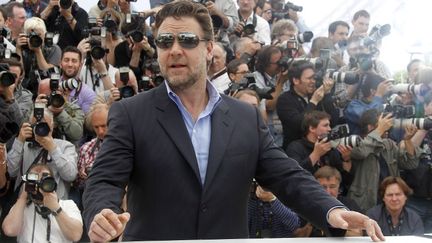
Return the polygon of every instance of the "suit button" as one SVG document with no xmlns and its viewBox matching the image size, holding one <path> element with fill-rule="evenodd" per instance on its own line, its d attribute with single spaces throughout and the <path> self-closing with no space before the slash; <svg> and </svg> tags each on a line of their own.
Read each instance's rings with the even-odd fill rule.
<svg viewBox="0 0 432 243">
<path fill-rule="evenodd" d="M 201 211 L 202 213 L 206 213 L 207 209 L 207 205 L 206 204 L 202 204 L 201 207 Z"/>
</svg>

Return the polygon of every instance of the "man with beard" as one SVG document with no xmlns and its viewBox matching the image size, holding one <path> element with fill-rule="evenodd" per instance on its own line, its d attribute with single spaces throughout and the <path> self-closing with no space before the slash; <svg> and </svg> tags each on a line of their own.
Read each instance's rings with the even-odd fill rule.
<svg viewBox="0 0 432 243">
<path fill-rule="evenodd" d="M 104 242 L 112 240 L 122 234 L 124 241 L 143 240 L 248 238 L 247 203 L 253 177 L 261 185 L 275 194 L 279 200 L 326 231 L 329 225 L 336 227 L 366 229 L 374 240 L 384 239 L 377 224 L 364 215 L 344 209 L 341 203 L 326 193 L 310 174 L 306 172 L 276 146 L 257 109 L 250 105 L 218 93 L 214 86 L 207 79 L 207 69 L 211 62 L 214 45 L 213 29 L 208 11 L 203 5 L 187 1 L 176 1 L 165 5 L 156 16 L 155 31 L 158 60 L 165 82 L 158 87 L 129 98 L 114 102 L 110 110 L 108 120 L 109 128 L 87 181 L 84 196 L 84 216 L 90 240 L 94 242 Z M 127 212 L 123 212 L 120 206 L 127 185 Z"/>
<path fill-rule="evenodd" d="M 81 68 L 83 64 L 81 51 L 77 48 L 72 46 L 68 46 L 63 50 L 60 66 L 62 70 L 62 76 L 61 81 L 64 83 L 59 86 L 63 88 L 63 92 L 69 102 L 76 102 L 80 107 L 85 114 L 87 114 L 89 110 L 91 105 L 96 97 L 96 93 L 88 86 L 82 82 L 79 78 Z M 107 73 L 102 73 L 101 75 L 107 76 Z"/>
</svg>

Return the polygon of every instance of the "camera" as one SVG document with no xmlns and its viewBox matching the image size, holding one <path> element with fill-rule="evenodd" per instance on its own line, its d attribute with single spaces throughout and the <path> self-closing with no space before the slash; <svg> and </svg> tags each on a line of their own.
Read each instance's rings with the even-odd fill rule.
<svg viewBox="0 0 432 243">
<path fill-rule="evenodd" d="M 343 124 L 336 126 L 329 132 L 331 133 L 321 135 L 318 139 L 321 141 L 321 140 L 326 139 L 327 142 L 330 142 L 332 148 L 336 148 L 340 145 L 349 146 L 353 148 L 358 146 L 361 144 L 362 140 L 360 136 L 356 135 L 349 135 L 349 128 L 347 124 Z"/>
<path fill-rule="evenodd" d="M 403 128 L 407 126 L 408 125 L 414 125 L 419 129 L 428 130 L 432 129 L 432 119 L 431 117 L 428 117 L 424 118 L 406 118 L 394 119 L 393 126 L 393 128 L 399 129 L 397 128 Z"/>
<path fill-rule="evenodd" d="M 47 122 L 43 122 L 42 119 L 44 118 L 44 114 L 45 104 L 41 103 L 35 103 L 34 106 L 34 111 L 33 111 L 36 122 L 32 124 L 31 123 L 32 132 L 33 130 L 32 137 L 26 139 L 26 141 L 35 143 L 35 135 L 43 137 L 48 136 L 49 133 L 51 129 L 50 128 Z"/>
<path fill-rule="evenodd" d="M 120 79 L 124 85 L 123 87 L 119 88 L 120 96 L 120 98 L 127 98 L 131 97 L 135 95 L 135 91 L 134 91 L 133 87 L 132 87 L 128 85 L 129 79 L 129 67 L 125 66 L 127 67 L 120 67 L 119 71 L 120 73 Z"/>
<path fill-rule="evenodd" d="M 285 4 L 285 0 L 273 0 L 272 2 L 271 0 L 272 14 L 272 18 L 275 19 L 289 19 L 289 15 L 288 13 L 289 9 L 290 9 L 297 12 L 301 12 L 303 9 L 303 7 L 301 6 L 296 5 L 291 2 L 286 2 Z"/>
<path fill-rule="evenodd" d="M 9 70 L 9 65 L 4 63 L 0 63 L 0 85 L 4 87 L 8 87 L 13 84 L 15 83 L 15 74 L 11 73 Z"/>
<path fill-rule="evenodd" d="M 112 32 L 116 32 L 118 28 L 117 22 L 113 19 L 111 13 L 107 13 L 104 18 L 103 22 L 103 26 L 106 27 L 106 30 L 112 33 Z"/>
<path fill-rule="evenodd" d="M 432 89 L 426 84 L 411 84 L 413 83 L 408 84 L 404 83 L 402 83 L 398 84 L 392 85 L 391 90 L 391 92 L 396 93 L 404 93 L 404 92 L 408 93 L 417 97 L 423 97 Z"/>
<path fill-rule="evenodd" d="M 267 87 L 265 88 L 259 88 L 256 84 L 256 82 L 255 77 L 253 73 L 248 73 L 244 75 L 244 77 L 237 83 L 232 83 L 230 84 L 228 89 L 223 92 L 227 95 L 232 95 L 237 92 L 246 89 L 254 90 L 258 95 L 260 99 L 269 99 L 267 100 L 273 99 L 272 95 L 271 94 L 274 90 L 274 88 Z"/>
<path fill-rule="evenodd" d="M 38 189 L 40 188 L 42 191 L 47 192 L 54 192 L 57 188 L 57 184 L 54 178 L 55 177 L 50 176 L 49 174 L 45 173 L 42 174 L 42 178 L 39 179 L 39 175 L 35 173 L 28 173 L 22 177 L 25 182 L 25 191 L 30 194 L 35 194 L 39 192 Z"/>
<path fill-rule="evenodd" d="M 82 37 L 85 38 L 87 38 L 93 36 L 101 36 L 101 32 L 102 32 L 100 27 L 88 27 L 90 28 L 83 29 L 82 33 Z"/>
<path fill-rule="evenodd" d="M 253 24 L 248 24 L 244 26 L 243 29 L 242 33 L 245 35 L 251 35 L 255 33 L 256 32 L 255 27 Z"/>
<path fill-rule="evenodd" d="M 49 48 L 54 46 L 53 45 L 55 44 L 54 38 L 55 34 L 51 32 L 47 32 L 45 36 L 45 41 L 44 39 L 45 47 Z"/>
<path fill-rule="evenodd" d="M 69 9 L 72 5 L 72 0 L 61 0 L 59 1 L 60 3 L 60 7 L 63 9 Z"/>
<path fill-rule="evenodd" d="M 384 26 L 378 25 L 374 26 L 371 30 L 369 36 L 363 39 L 363 45 L 368 46 L 375 44 L 384 37 L 390 34 L 391 30 L 391 26 L 388 24 L 382 25 Z"/>
<path fill-rule="evenodd" d="M 410 118 L 415 116 L 416 112 L 415 106 L 411 105 L 397 105 L 385 104 L 384 107 L 383 116 L 385 116 L 390 113 L 392 113 L 392 116 L 396 118 Z"/>
<path fill-rule="evenodd" d="M 42 46 L 43 42 L 42 38 L 33 30 L 28 34 L 29 41 L 29 45 L 33 48 L 38 48 Z"/>
<path fill-rule="evenodd" d="M 212 0 L 193 0 L 194 3 L 199 3 L 205 5 L 206 5 L 207 1 L 208 2 Z"/>
<path fill-rule="evenodd" d="M 60 74 L 57 69 L 55 72 L 50 74 L 50 88 L 51 92 L 49 96 L 47 97 L 48 101 L 48 106 L 52 105 L 53 107 L 58 108 L 62 107 L 64 105 L 65 101 L 64 97 L 60 94 L 56 93 L 59 88 L 60 76 Z"/>
<path fill-rule="evenodd" d="M 102 47 L 101 45 L 101 41 L 98 40 L 94 38 L 92 38 L 87 42 L 90 44 L 91 48 L 90 53 L 91 57 L 92 57 L 97 60 L 102 59 L 108 51 L 108 50 Z"/>
<path fill-rule="evenodd" d="M 300 44 L 307 43 L 308 43 L 312 40 L 314 35 L 312 31 L 305 31 L 302 33 L 298 34 L 297 39 Z"/>
<path fill-rule="evenodd" d="M 137 43 L 141 42 L 144 38 L 144 36 L 143 32 L 142 32 L 138 30 L 135 30 L 133 31 L 128 35 L 132 38 L 133 42 Z"/>
<path fill-rule="evenodd" d="M 60 83 L 60 88 L 65 91 L 66 90 L 70 91 L 78 88 L 79 87 L 79 83 L 76 79 L 72 78 L 65 80 Z"/>
</svg>

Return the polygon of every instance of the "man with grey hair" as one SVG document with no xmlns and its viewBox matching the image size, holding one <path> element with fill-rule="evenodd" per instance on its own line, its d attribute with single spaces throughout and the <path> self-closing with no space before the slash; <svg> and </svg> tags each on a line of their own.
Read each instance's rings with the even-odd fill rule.
<svg viewBox="0 0 432 243">
<path fill-rule="evenodd" d="M 77 154 L 75 150 L 75 146 L 71 143 L 65 140 L 56 139 L 52 137 L 53 127 L 53 115 L 45 106 L 45 104 L 36 103 L 34 112 L 32 116 L 31 124 L 26 122 L 21 127 L 19 134 L 15 139 L 11 149 L 8 153 L 7 160 L 9 174 L 13 177 L 17 177 L 17 181 L 15 185 L 15 189 L 19 188 L 22 181 L 21 176 L 25 174 L 32 164 L 41 163 L 46 163 L 52 169 L 54 178 L 57 184 L 57 194 L 60 199 L 67 199 L 69 189 L 69 185 L 75 178 L 77 174 Z"/>
<path fill-rule="evenodd" d="M 271 31 L 271 38 L 273 43 L 281 43 L 290 39 L 296 38 L 298 31 L 298 29 L 294 21 L 287 19 L 282 19 L 273 24 Z"/>
<path fill-rule="evenodd" d="M 227 73 L 226 66 L 226 56 L 227 54 L 221 42 L 216 42 L 214 46 L 213 53 L 213 57 L 212 62 L 210 66 L 208 75 L 210 80 L 215 87 L 218 91 L 220 93 L 222 93 L 229 88 L 230 80 Z"/>
</svg>

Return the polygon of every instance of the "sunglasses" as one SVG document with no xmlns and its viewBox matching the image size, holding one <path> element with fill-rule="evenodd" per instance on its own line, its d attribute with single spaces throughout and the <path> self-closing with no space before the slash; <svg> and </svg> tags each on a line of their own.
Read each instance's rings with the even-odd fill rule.
<svg viewBox="0 0 432 243">
<path fill-rule="evenodd" d="M 195 34 L 187 32 L 181 32 L 176 35 L 172 33 L 162 33 L 158 35 L 155 41 L 156 46 L 161 49 L 167 49 L 172 47 L 176 38 L 179 44 L 182 48 L 191 49 L 197 47 L 201 40 L 202 41 L 208 41 L 205 39 L 201 39 Z"/>
</svg>

